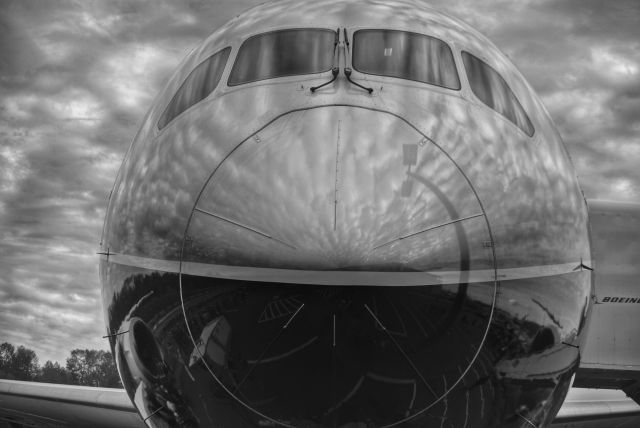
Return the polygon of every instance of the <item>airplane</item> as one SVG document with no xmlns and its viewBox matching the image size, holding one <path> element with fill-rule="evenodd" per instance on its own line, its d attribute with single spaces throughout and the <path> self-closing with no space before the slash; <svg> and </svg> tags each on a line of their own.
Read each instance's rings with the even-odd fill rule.
<svg viewBox="0 0 640 428">
<path fill-rule="evenodd" d="M 107 335 L 125 390 L 0 381 L 0 419 L 8 426 L 175 427 L 562 427 L 635 426 L 640 422 L 639 276 L 640 204 L 586 200 L 561 137 L 540 99 L 509 59 L 471 26 L 414 0 L 296 1 L 282 0 L 256 6 L 223 25 L 189 53 L 152 105 L 124 159 L 110 196 L 100 246 L 100 272 Z M 582 398 L 576 388 L 602 388 Z"/>
</svg>

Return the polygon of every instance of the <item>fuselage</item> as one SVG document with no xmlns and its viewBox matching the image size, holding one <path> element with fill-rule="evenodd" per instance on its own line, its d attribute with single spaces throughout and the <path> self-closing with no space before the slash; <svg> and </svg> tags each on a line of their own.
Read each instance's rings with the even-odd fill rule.
<svg viewBox="0 0 640 428">
<path fill-rule="evenodd" d="M 587 209 L 569 158 L 548 113 L 520 73 L 491 42 L 464 23 L 412 1 L 286 2 L 263 4 L 240 15 L 208 37 L 188 55 L 154 103 L 125 158 L 111 195 L 102 240 L 101 274 L 107 325 L 123 382 L 143 417 L 156 426 L 287 426 L 306 427 L 433 426 L 487 427 L 549 424 L 563 400 L 577 366 L 592 284 Z"/>
</svg>

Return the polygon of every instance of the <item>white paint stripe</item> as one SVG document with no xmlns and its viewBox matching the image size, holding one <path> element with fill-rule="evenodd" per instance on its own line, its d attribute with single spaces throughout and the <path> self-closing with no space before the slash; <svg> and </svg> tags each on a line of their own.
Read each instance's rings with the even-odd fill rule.
<svg viewBox="0 0 640 428">
<path fill-rule="evenodd" d="M 324 285 L 361 285 L 365 286 L 378 285 L 413 286 L 458 284 L 462 282 L 467 283 L 494 282 L 494 269 L 484 269 L 465 271 L 392 272 L 358 271 L 318 271 L 221 265 L 190 262 L 182 262 L 182 273 L 197 276 L 253 281 Z M 575 272 L 580 265 L 580 261 L 570 263 L 499 269 L 497 279 L 503 281 L 554 276 Z M 118 264 L 158 271 L 176 273 L 180 273 L 180 262 L 117 254 L 101 256 L 103 260 Z M 590 266 L 591 262 L 587 260 L 583 264 Z"/>
<path fill-rule="evenodd" d="M 482 216 L 485 214 L 480 213 L 476 214 L 462 218 L 460 218 L 443 223 L 435 225 L 425 229 L 398 237 L 392 240 L 378 245 L 372 248 L 375 250 L 382 247 L 401 240 L 408 238 L 436 229 L 453 224 L 467 220 Z"/>
<path fill-rule="evenodd" d="M 164 272 L 179 273 L 179 261 L 156 259 L 134 256 L 114 254 L 111 254 L 107 256 L 102 255 L 100 259 L 114 263 L 129 266 L 142 268 L 151 270 L 155 270 Z"/>
</svg>

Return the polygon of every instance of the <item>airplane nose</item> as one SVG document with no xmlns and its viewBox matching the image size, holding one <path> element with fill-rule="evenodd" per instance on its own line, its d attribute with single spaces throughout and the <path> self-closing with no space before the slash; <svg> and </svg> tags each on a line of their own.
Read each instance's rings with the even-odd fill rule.
<svg viewBox="0 0 640 428">
<path fill-rule="evenodd" d="M 350 106 L 332 106 L 289 112 L 250 134 L 212 171 L 195 204 L 184 238 L 180 279 L 184 313 L 194 347 L 188 363 L 193 373 L 203 366 L 207 371 L 193 376 L 208 387 L 221 389 L 241 403 L 258 423 L 288 426 L 343 426 L 357 422 L 365 426 L 385 426 L 448 411 L 443 399 L 464 400 L 464 394 L 455 396 L 450 393 L 470 369 L 482 372 L 478 361 L 492 316 L 495 297 L 493 246 L 482 207 L 469 180 L 437 143 L 397 116 L 385 112 Z"/>
<path fill-rule="evenodd" d="M 326 107 L 289 113 L 263 127 L 237 146 L 213 172 L 198 198 L 185 238 L 188 245 L 183 260 L 225 266 L 315 270 L 426 271 L 435 269 L 466 270 L 478 264 L 484 268 L 493 266 L 491 256 L 481 244 L 489 240 L 482 208 L 470 185 L 451 159 L 431 141 L 400 118 L 387 113 L 352 107 Z M 459 223 L 463 224 L 466 242 L 460 242 Z M 461 257 L 467 265 L 460 269 Z"/>
</svg>

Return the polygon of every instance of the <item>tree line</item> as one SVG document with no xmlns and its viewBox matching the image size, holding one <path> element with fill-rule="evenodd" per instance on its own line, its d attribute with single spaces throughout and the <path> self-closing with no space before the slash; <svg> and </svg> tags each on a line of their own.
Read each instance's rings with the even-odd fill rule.
<svg viewBox="0 0 640 428">
<path fill-rule="evenodd" d="M 47 361 L 41 367 L 36 352 L 23 346 L 16 347 L 10 343 L 6 342 L 0 344 L 0 379 L 18 380 L 99 387 L 123 388 L 111 353 L 103 350 L 75 349 L 71 351 L 64 366 L 57 362 Z"/>
</svg>

